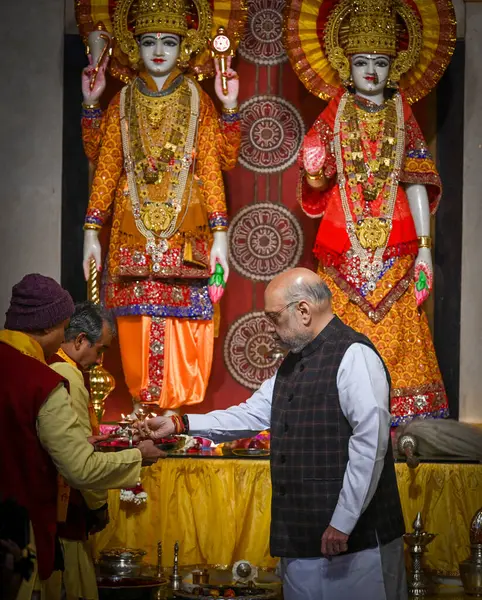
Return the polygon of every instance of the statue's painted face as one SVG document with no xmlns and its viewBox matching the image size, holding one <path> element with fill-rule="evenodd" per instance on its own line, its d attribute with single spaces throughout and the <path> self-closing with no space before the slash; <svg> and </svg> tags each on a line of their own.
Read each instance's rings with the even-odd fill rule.
<svg viewBox="0 0 482 600">
<path fill-rule="evenodd" d="M 148 33 L 142 35 L 139 42 L 139 48 L 141 57 L 148 72 L 152 77 L 161 77 L 169 74 L 175 68 L 180 52 L 181 39 L 178 35 L 167 33 Z"/>
<path fill-rule="evenodd" d="M 390 57 L 380 54 L 356 54 L 351 57 L 351 73 L 354 86 L 359 93 L 367 96 L 376 95 L 383 91 L 388 81 L 390 66 Z"/>
</svg>

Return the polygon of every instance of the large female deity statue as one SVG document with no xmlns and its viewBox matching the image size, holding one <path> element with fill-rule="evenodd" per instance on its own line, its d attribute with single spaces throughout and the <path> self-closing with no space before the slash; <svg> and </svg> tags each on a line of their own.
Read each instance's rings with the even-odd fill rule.
<svg viewBox="0 0 482 600">
<path fill-rule="evenodd" d="M 96 166 L 84 228 L 84 271 L 87 278 L 91 258 L 101 267 L 99 232 L 111 218 L 110 238 L 103 274 L 103 302 L 117 317 L 123 370 L 128 387 L 135 403 L 156 403 L 163 409 L 174 410 L 185 404 L 194 404 L 203 401 L 211 369 L 214 333 L 213 306 L 208 293 L 208 280 L 217 263 L 221 265 L 227 279 L 227 213 L 221 169 L 234 166 L 239 148 L 239 132 L 237 109 L 238 82 L 235 72 L 227 68 L 223 87 L 218 69 L 215 90 L 223 105 L 223 119 L 219 118 L 211 100 L 183 69 L 192 53 L 204 48 L 211 31 L 210 7 L 205 0 L 196 0 L 198 28 L 188 28 L 188 12 L 184 0 L 120 0 L 116 8 L 113 31 L 115 42 L 129 58 L 138 75 L 116 95 L 103 116 L 96 104 L 105 68 L 105 61 L 97 73 L 89 67 L 84 74 L 83 136 L 87 155 Z"/>
<path fill-rule="evenodd" d="M 442 417 L 448 414 L 447 399 L 436 357 L 426 315 L 421 307 L 432 287 L 430 215 L 435 213 L 441 194 L 441 184 L 435 165 L 407 100 L 413 101 L 425 94 L 441 75 L 454 47 L 449 43 L 455 22 L 449 3 L 443 1 L 446 21 L 440 29 L 440 43 L 437 32 L 424 30 L 425 24 L 415 2 L 393 2 L 389 0 L 343 0 L 337 3 L 322 2 L 312 28 L 319 40 L 321 57 L 317 65 L 309 64 L 310 56 L 298 39 L 313 48 L 308 12 L 303 14 L 303 0 L 292 0 L 288 21 L 288 50 L 296 71 L 309 89 L 321 96 L 332 98 L 305 138 L 300 157 L 299 199 L 304 212 L 311 218 L 322 218 L 313 251 L 319 260 L 319 273 L 332 291 L 334 311 L 343 321 L 369 337 L 379 350 L 390 372 L 392 380 L 391 411 L 395 425 L 416 415 Z M 423 72 L 422 65 L 430 64 L 432 50 L 436 52 L 437 68 Z M 432 27 L 441 26 L 433 16 L 432 12 Z M 324 18 L 323 38 L 319 32 Z M 319 86 L 314 87 L 316 73 Z"/>
</svg>

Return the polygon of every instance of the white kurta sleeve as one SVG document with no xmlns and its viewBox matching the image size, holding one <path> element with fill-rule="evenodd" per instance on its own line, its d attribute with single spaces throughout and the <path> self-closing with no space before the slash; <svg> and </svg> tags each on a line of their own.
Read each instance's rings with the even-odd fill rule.
<svg viewBox="0 0 482 600">
<path fill-rule="evenodd" d="M 349 457 L 344 476 L 342 489 L 331 520 L 331 525 L 338 530 L 350 535 L 360 516 L 367 507 L 376 491 L 383 467 L 390 437 L 389 386 L 381 360 L 373 350 L 364 344 L 353 344 L 347 351 L 341 362 L 337 375 L 337 384 L 341 409 L 353 430 L 349 443 Z"/>
<path fill-rule="evenodd" d="M 276 374 L 264 382 L 261 386 L 245 403 L 222 410 L 213 411 L 204 415 L 188 414 L 190 435 L 197 435 L 206 437 L 215 441 L 233 440 L 252 436 L 256 433 L 270 428 L 272 398 Z"/>
</svg>

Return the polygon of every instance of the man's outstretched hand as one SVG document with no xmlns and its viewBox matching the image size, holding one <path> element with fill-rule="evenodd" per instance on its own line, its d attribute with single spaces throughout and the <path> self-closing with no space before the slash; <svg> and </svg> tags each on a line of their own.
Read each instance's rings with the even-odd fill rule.
<svg viewBox="0 0 482 600">
<path fill-rule="evenodd" d="M 141 437 L 146 437 L 152 440 L 157 440 L 175 434 L 175 426 L 171 418 L 161 416 L 146 419 L 138 422 L 133 426 L 139 431 Z"/>
</svg>

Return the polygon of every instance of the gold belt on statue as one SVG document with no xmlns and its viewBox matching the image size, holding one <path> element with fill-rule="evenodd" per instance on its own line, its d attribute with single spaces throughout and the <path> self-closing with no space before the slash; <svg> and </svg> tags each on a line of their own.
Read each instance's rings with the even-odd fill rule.
<svg viewBox="0 0 482 600">
<path fill-rule="evenodd" d="M 168 230 L 173 221 L 177 218 L 177 213 L 174 207 L 161 202 L 155 202 L 153 203 L 145 203 L 141 210 L 141 218 L 146 228 L 156 234 L 162 233 Z"/>
<path fill-rule="evenodd" d="M 365 249 L 375 250 L 386 246 L 390 234 L 391 224 L 389 220 L 372 217 L 370 217 L 358 222 L 355 226 L 356 234 L 361 246 Z"/>
</svg>

